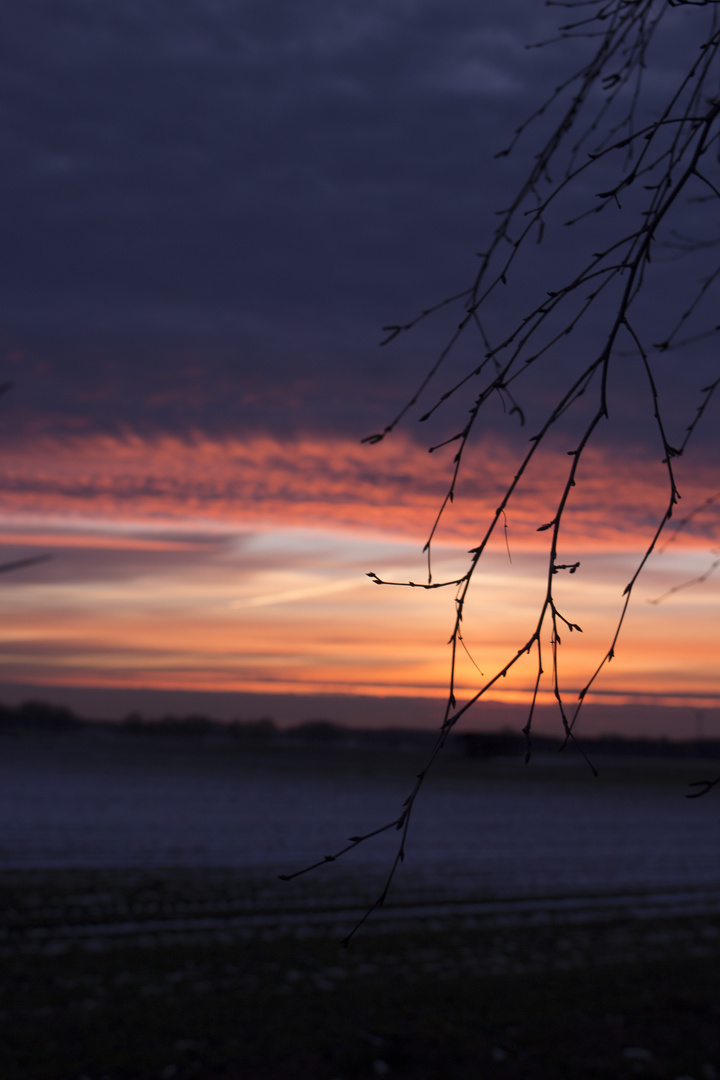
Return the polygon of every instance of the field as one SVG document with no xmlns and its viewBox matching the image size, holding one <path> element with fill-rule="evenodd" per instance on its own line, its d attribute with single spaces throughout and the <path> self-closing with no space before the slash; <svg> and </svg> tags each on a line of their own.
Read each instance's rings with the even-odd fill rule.
<svg viewBox="0 0 720 1080">
<path fill-rule="evenodd" d="M 211 741 L 74 736 L 5 739 L 0 794 L 2 832 L 0 1074 L 3 1080 L 303 1080 L 535 1078 L 647 1077 L 710 1080 L 720 1074 L 720 935 L 717 807 L 712 797 L 688 803 L 685 784 L 708 771 L 707 762 L 604 761 L 598 783 L 576 762 L 539 761 L 533 772 L 504 759 L 480 763 L 450 756 L 440 769 L 419 816 L 411 857 L 387 903 L 344 950 L 338 942 L 377 894 L 391 849 L 375 847 L 353 863 L 333 865 L 286 885 L 276 875 L 323 852 L 354 829 L 394 811 L 418 748 L 352 752 L 323 747 L 237 748 Z"/>
<path fill-rule="evenodd" d="M 54 937 L 39 940 L 17 933 L 6 938 L 0 1074 L 6 1080 L 190 1080 L 256 1080 L 403 1077 L 413 1080 L 496 1078 L 692 1077 L 712 1080 L 720 1063 L 720 917 L 637 919 L 467 928 L 418 926 L 361 934 L 346 951 L 330 933 L 235 933 L 219 928 L 194 933 L 157 929 L 159 913 L 171 924 L 173 913 L 202 895 L 202 882 L 184 875 L 174 882 L 135 875 L 129 887 L 137 911 L 143 904 L 156 929 L 124 939 L 102 931 L 80 942 Z M 121 878 L 99 880 L 93 907 L 90 876 L 75 882 L 86 902 L 86 924 L 107 919 L 107 906 L 123 892 Z M 24 879 L 6 891 L 5 901 L 15 902 L 16 930 L 22 925 L 23 900 L 31 883 Z M 45 888 L 59 910 L 52 874 L 31 882 L 36 902 Z"/>
</svg>

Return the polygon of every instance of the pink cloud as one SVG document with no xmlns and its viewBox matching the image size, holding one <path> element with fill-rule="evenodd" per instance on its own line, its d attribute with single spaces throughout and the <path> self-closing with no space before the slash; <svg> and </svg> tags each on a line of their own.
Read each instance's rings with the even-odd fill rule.
<svg viewBox="0 0 720 1080">
<path fill-rule="evenodd" d="M 7 528 L 73 519 L 167 525 L 183 521 L 208 522 L 225 529 L 283 526 L 342 530 L 425 541 L 447 487 L 452 456 L 430 455 L 403 437 L 375 447 L 362 446 L 349 440 L 309 438 L 283 442 L 266 436 L 241 440 L 181 439 L 169 436 L 146 439 L 131 435 L 124 439 L 96 437 L 38 441 L 28 445 L 5 448 L 0 463 L 0 510 Z M 569 500 L 564 529 L 567 544 L 580 548 L 628 550 L 641 547 L 652 533 L 667 504 L 667 479 L 662 465 L 630 451 L 612 453 L 590 447 L 583 460 Z M 490 440 L 468 453 L 453 505 L 447 508 L 438 539 L 471 547 L 479 541 L 519 463 L 519 452 Z M 511 544 L 537 547 L 537 528 L 554 517 L 571 461 L 563 450 L 545 451 L 530 468 L 506 512 Z M 678 468 L 684 499 L 679 517 L 714 490 L 714 465 L 710 462 L 686 475 Z M 718 507 L 712 506 L 696 517 L 682 536 L 682 545 L 707 545 L 717 538 Z"/>
</svg>

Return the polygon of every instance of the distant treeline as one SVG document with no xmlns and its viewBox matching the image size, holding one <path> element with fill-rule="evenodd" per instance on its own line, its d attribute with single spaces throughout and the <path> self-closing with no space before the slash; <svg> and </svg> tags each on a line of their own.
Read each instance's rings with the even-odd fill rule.
<svg viewBox="0 0 720 1080">
<path fill-rule="evenodd" d="M 370 729 L 348 728 L 328 720 L 309 720 L 291 727 L 280 728 L 273 719 L 265 717 L 255 720 L 216 721 L 200 715 L 181 717 L 171 715 L 158 719 L 148 719 L 133 713 L 118 725 L 120 730 L 141 735 L 162 735 L 218 736 L 289 743 L 308 743 L 351 747 L 361 745 L 386 745 L 393 746 L 417 743 L 429 744 L 433 737 L 432 732 L 410 729 Z"/>
<path fill-rule="evenodd" d="M 195 714 L 179 717 L 171 714 L 155 719 L 148 719 L 134 712 L 128 716 L 116 726 L 120 730 L 131 734 L 150 735 L 169 735 L 202 736 L 218 734 L 268 740 L 277 737 L 279 729 L 273 720 L 265 717 L 255 720 L 235 720 L 226 722 L 214 720 L 203 715 Z"/>
<path fill-rule="evenodd" d="M 0 705 L 0 735 L 27 732 L 71 733 L 91 730 L 152 737 L 177 736 L 192 738 L 227 738 L 257 742 L 285 744 L 313 744 L 348 748 L 370 746 L 393 748 L 431 745 L 434 735 L 433 731 L 399 728 L 349 728 L 326 719 L 310 720 L 295 726 L 282 728 L 270 717 L 220 721 L 198 714 L 149 718 L 133 712 L 120 722 L 96 721 L 81 718 L 68 708 L 37 700 L 31 700 L 16 706 Z M 589 756 L 601 754 L 621 756 L 720 758 L 720 740 L 692 739 L 682 741 L 609 735 L 591 738 L 581 738 L 581 747 Z M 467 758 L 479 760 L 525 757 L 527 742 L 521 733 L 507 729 L 502 731 L 457 733 L 451 736 L 450 745 Z M 555 754 L 560 746 L 560 738 L 538 735 L 532 738 L 532 755 Z"/>
<path fill-rule="evenodd" d="M 694 740 L 676 741 L 638 737 L 628 738 L 616 735 L 588 738 L 580 737 L 579 744 L 590 757 L 600 754 L 659 757 L 695 757 L 720 758 L 720 740 Z M 469 758 L 486 759 L 497 757 L 516 757 L 527 753 L 527 742 L 522 734 L 508 730 L 499 732 L 461 733 L 455 736 Z M 562 739 L 539 735 L 532 735 L 531 748 L 533 754 L 557 753 Z"/>
<path fill-rule="evenodd" d="M 62 706 L 58 706 L 35 700 L 31 700 L 17 706 L 9 706 L 0 704 L 0 730 L 19 729 L 53 731 L 72 731 L 82 729 L 85 723 L 69 709 Z"/>
</svg>

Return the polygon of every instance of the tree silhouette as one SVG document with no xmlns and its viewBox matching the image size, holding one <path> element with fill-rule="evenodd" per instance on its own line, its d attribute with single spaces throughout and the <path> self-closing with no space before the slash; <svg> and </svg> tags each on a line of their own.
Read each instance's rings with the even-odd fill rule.
<svg viewBox="0 0 720 1080">
<path fill-rule="evenodd" d="M 534 689 L 524 730 L 529 758 L 533 718 L 548 651 L 550 679 L 565 742 L 576 739 L 576 725 L 585 699 L 614 655 L 638 578 L 672 516 L 680 495 L 674 466 L 704 418 L 720 377 L 705 378 L 679 438 L 671 440 L 656 373 L 657 358 L 678 354 L 675 378 L 684 384 L 696 376 L 687 356 L 699 356 L 720 330 L 712 301 L 720 274 L 719 235 L 708 226 L 713 205 L 720 196 L 719 0 L 547 0 L 547 5 L 568 10 L 556 37 L 531 48 L 560 43 L 583 51 L 582 62 L 517 129 L 497 157 L 528 155 L 524 175 L 508 205 L 497 213 L 497 220 L 469 287 L 420 312 L 411 321 L 385 327 L 384 345 L 422 326 L 432 316 L 453 318 L 446 344 L 405 406 L 385 429 L 363 441 L 376 444 L 388 436 L 428 393 L 463 343 L 471 337 L 470 362 L 427 405 L 419 419 L 434 422 L 446 402 L 464 401 L 463 424 L 429 449 L 456 445 L 449 484 L 426 544 L 428 570 L 425 582 L 386 582 L 373 572 L 369 576 L 379 585 L 454 591 L 455 610 L 447 701 L 438 738 L 398 817 L 315 864 L 332 861 L 381 832 L 397 828 L 401 840 L 379 906 L 403 857 L 410 820 L 424 778 L 459 719 L 527 656 L 534 657 Z M 666 493 L 644 551 L 624 591 L 612 637 L 573 703 L 568 705 L 558 665 L 562 637 L 581 630 L 557 605 L 557 575 L 574 574 L 579 564 L 558 559 L 569 501 L 585 454 L 610 414 L 610 378 L 631 365 L 641 373 L 666 479 Z M 491 540 L 501 528 L 532 463 L 570 415 L 575 418 L 576 436 L 550 519 L 538 526 L 548 537 L 545 590 L 531 633 L 461 706 L 456 701 L 457 671 L 468 592 Z M 470 555 L 465 573 L 448 581 L 433 579 L 431 555 L 439 524 L 454 499 L 469 443 L 491 401 L 500 400 L 513 422 L 526 423 L 525 386 L 558 388 Z M 663 295 L 662 312 L 653 308 L 652 295 Z M 534 131 L 539 143 L 526 149 Z"/>
</svg>

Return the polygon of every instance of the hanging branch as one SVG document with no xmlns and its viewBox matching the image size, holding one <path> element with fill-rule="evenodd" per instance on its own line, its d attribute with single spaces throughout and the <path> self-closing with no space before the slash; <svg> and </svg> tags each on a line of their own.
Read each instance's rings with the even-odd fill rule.
<svg viewBox="0 0 720 1080">
<path fill-rule="evenodd" d="M 571 741 L 577 746 L 576 729 L 582 706 L 604 668 L 614 657 L 635 586 L 681 498 L 673 467 L 706 414 L 720 377 L 699 391 L 699 405 L 676 446 L 670 440 L 654 369 L 654 356 L 695 345 L 720 333 L 713 314 L 720 264 L 701 275 L 698 289 L 677 315 L 663 310 L 654 322 L 668 321 L 671 329 L 651 346 L 638 302 L 648 291 L 658 254 L 671 249 L 674 258 L 707 260 L 720 238 L 694 240 L 679 230 L 676 218 L 688 204 L 720 200 L 720 98 L 718 94 L 720 22 L 716 0 L 550 0 L 548 5 L 568 9 L 580 17 L 561 27 L 554 41 L 590 44 L 590 58 L 554 89 L 536 111 L 517 128 L 498 158 L 514 154 L 534 127 L 550 123 L 543 142 L 529 158 L 528 171 L 496 225 L 472 282 L 463 290 L 421 311 L 411 320 L 385 327 L 384 346 L 431 318 L 456 310 L 455 322 L 446 344 L 404 407 L 384 429 L 363 441 L 377 444 L 389 435 L 436 382 L 459 342 L 474 334 L 481 348 L 467 371 L 436 395 L 419 419 L 425 422 L 464 392 L 471 396 L 465 424 L 429 450 L 456 445 L 449 483 L 424 548 L 428 561 L 427 582 L 387 582 L 372 571 L 368 576 L 380 586 L 455 590 L 447 697 L 437 739 L 396 819 L 351 841 L 338 851 L 284 879 L 289 880 L 343 856 L 384 831 L 398 830 L 401 839 L 380 897 L 346 938 L 346 943 L 385 898 L 404 855 L 411 816 L 425 778 L 458 721 L 510 673 L 523 657 L 535 657 L 535 673 L 525 728 L 526 760 L 530 760 L 533 717 L 544 677 L 548 675 L 562 730 L 561 748 Z M 582 479 L 584 454 L 611 413 L 610 373 L 629 364 L 619 347 L 628 340 L 632 348 L 630 361 L 645 377 L 668 493 L 622 599 L 611 642 L 570 707 L 561 674 L 562 639 L 582 628 L 560 610 L 555 592 L 558 574 L 574 575 L 581 563 L 557 559 L 571 495 Z M 546 447 L 564 417 L 578 415 L 580 402 L 588 412 L 556 498 L 554 516 L 537 530 L 548 533 L 545 590 L 529 636 L 460 706 L 456 699 L 459 650 L 468 650 L 461 631 L 471 583 L 501 520 L 507 527 L 507 513 L 541 447 Z M 568 336 L 591 324 L 593 336 L 600 341 L 592 356 L 582 359 L 537 430 L 470 556 L 465 574 L 449 580 L 433 581 L 431 554 L 439 527 L 454 501 L 474 432 L 490 401 L 499 396 L 509 417 L 527 420 L 519 397 L 530 376 L 545 372 L 553 357 L 563 356 Z M 490 327 L 497 293 L 511 289 L 530 242 L 545 245 L 559 213 L 565 218 L 561 230 L 604 216 L 601 248 L 581 254 L 580 268 L 528 306 L 523 295 L 494 343 Z M 667 28 L 676 44 L 684 32 L 695 31 L 700 45 L 688 55 L 685 71 L 664 101 L 651 100 L 646 80 L 658 35 Z M 600 189 L 590 200 L 582 194 L 593 180 Z M 544 640 L 550 641 L 549 672 L 544 671 Z M 720 781 L 698 781 L 700 796 Z M 572 204 L 579 196 L 586 199 L 581 210 Z M 706 11 L 675 12 L 676 8 L 702 8 Z M 691 280 L 685 269 L 682 287 Z"/>
</svg>

